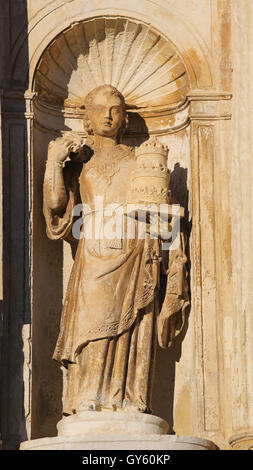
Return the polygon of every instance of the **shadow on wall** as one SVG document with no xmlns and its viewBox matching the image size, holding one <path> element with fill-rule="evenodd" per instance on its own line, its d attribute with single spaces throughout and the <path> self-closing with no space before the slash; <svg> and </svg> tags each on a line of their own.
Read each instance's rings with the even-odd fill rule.
<svg viewBox="0 0 253 470">
<path fill-rule="evenodd" d="M 188 319 L 190 312 L 190 306 L 186 311 L 186 320 L 182 332 L 175 339 L 172 345 L 169 349 L 163 349 L 158 346 L 156 358 L 153 392 L 152 409 L 154 414 L 161 417 L 169 423 L 169 434 L 174 434 L 174 402 L 175 380 L 176 365 L 180 360 L 182 352 L 182 344 L 188 328 Z M 190 287 L 190 270 L 189 241 L 191 230 L 191 223 L 189 219 L 188 200 L 189 196 L 187 186 L 187 169 L 180 166 L 180 163 L 176 163 L 171 173 L 170 184 L 170 189 L 173 197 L 180 205 L 184 207 L 185 213 L 185 218 L 181 221 L 180 230 L 185 234 L 186 240 L 186 253 L 188 260 L 187 269 L 188 273 L 187 283 Z M 166 288 L 166 280 L 165 276 L 161 275 L 161 302 Z"/>
</svg>

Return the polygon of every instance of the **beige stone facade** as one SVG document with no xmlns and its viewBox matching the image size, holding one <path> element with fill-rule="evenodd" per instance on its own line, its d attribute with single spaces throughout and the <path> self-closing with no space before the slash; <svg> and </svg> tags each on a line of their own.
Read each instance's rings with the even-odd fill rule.
<svg viewBox="0 0 253 470">
<path fill-rule="evenodd" d="M 251 212 L 252 138 L 251 114 L 253 99 L 250 83 L 252 64 L 250 45 L 253 33 L 253 6 L 251 0 L 93 0 L 88 2 L 81 0 L 9 0 L 0 4 L 0 80 L 1 132 L 0 139 L 2 175 L 1 199 L 3 271 L 0 291 L 3 314 L 0 326 L 1 356 L 1 431 L 4 448 L 15 449 L 21 441 L 57 436 L 56 424 L 61 419 L 62 403 L 62 373 L 52 357 L 58 335 L 61 310 L 73 261 L 70 244 L 47 239 L 43 211 L 43 181 L 49 141 L 72 131 L 84 140 L 82 100 L 92 88 L 106 83 L 117 87 L 126 100 L 129 123 L 123 140 L 127 145 L 138 146 L 149 137 L 154 137 L 169 148 L 168 163 L 172 193 L 184 209 L 183 227 L 188 239 L 187 250 L 191 308 L 183 331 L 168 350 L 159 348 L 157 352 L 153 399 L 154 414 L 165 420 L 177 435 L 211 440 L 221 449 L 253 449 L 252 352 L 253 348 L 252 291 L 252 216 Z"/>
</svg>

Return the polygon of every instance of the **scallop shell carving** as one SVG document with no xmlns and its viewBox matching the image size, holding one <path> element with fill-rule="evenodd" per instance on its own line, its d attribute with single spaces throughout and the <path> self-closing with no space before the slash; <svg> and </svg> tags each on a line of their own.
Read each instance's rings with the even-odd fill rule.
<svg viewBox="0 0 253 470">
<path fill-rule="evenodd" d="M 103 17 L 75 24 L 69 29 L 60 34 L 44 53 L 39 64 L 36 75 L 35 88 L 41 101 L 63 107 L 81 107 L 87 93 L 96 87 L 103 84 L 110 84 L 116 87 L 124 96 L 129 108 L 146 108 L 161 107 L 179 103 L 183 101 L 187 92 L 188 84 L 186 69 L 173 44 L 148 25 L 127 18 Z"/>
</svg>

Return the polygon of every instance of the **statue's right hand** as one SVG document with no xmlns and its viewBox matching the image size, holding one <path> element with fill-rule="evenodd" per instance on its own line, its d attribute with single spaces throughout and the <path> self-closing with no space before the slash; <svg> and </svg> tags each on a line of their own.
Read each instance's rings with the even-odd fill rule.
<svg viewBox="0 0 253 470">
<path fill-rule="evenodd" d="M 63 163 L 67 158 L 71 152 L 78 153 L 82 148 L 82 142 L 81 137 L 73 133 L 69 133 L 62 137 L 58 137 L 56 140 L 49 142 L 48 153 L 48 159 L 51 159 Z"/>
</svg>

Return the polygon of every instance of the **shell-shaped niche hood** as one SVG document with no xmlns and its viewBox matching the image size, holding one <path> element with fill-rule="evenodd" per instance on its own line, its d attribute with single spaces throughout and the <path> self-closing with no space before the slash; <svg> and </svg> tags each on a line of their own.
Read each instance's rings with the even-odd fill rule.
<svg viewBox="0 0 253 470">
<path fill-rule="evenodd" d="M 38 66 L 35 81 L 35 90 L 38 94 L 40 102 L 63 108 L 82 108 L 84 99 L 88 92 L 98 86 L 105 84 L 110 84 L 116 87 L 124 96 L 129 109 L 155 110 L 179 106 L 185 99 L 188 88 L 188 80 L 185 67 L 173 44 L 150 26 L 128 18 L 104 17 L 81 22 L 73 25 L 58 36 L 49 46 L 42 56 Z"/>
</svg>

